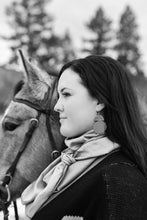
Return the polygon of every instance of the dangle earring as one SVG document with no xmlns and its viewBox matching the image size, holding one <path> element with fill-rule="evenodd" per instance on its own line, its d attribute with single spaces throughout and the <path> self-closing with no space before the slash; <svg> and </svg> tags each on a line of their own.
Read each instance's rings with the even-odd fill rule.
<svg viewBox="0 0 147 220">
<path fill-rule="evenodd" d="M 104 121 L 104 117 L 99 113 L 101 112 L 97 112 L 97 114 L 94 121 L 94 125 L 93 128 L 95 133 L 98 134 L 104 134 L 107 127 L 105 122 Z"/>
</svg>

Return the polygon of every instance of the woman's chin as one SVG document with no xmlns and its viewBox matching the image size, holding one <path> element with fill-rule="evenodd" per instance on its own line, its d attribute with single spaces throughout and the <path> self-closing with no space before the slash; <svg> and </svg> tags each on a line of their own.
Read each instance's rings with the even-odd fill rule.
<svg viewBox="0 0 147 220">
<path fill-rule="evenodd" d="M 60 130 L 60 132 L 62 136 L 67 137 L 68 133 L 61 125 Z"/>
<path fill-rule="evenodd" d="M 60 131 L 61 135 L 68 138 L 74 137 L 73 136 L 72 132 L 69 131 L 69 129 L 66 129 L 61 126 Z"/>
<path fill-rule="evenodd" d="M 80 134 L 81 136 L 80 132 L 79 135 L 76 131 L 76 133 L 68 131 L 70 130 L 68 129 L 66 129 L 60 128 L 60 131 L 61 135 L 67 138 L 75 138 L 79 136 Z"/>
</svg>

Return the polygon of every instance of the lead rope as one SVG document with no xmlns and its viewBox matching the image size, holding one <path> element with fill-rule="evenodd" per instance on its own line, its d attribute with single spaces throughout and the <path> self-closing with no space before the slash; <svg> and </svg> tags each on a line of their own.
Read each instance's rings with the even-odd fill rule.
<svg viewBox="0 0 147 220">
<path fill-rule="evenodd" d="M 16 201 L 13 202 L 14 206 L 15 218 L 15 220 L 19 220 L 18 210 L 17 203 Z"/>
<path fill-rule="evenodd" d="M 4 220 L 8 220 L 9 214 L 8 208 L 8 204 L 6 203 L 4 208 L 3 211 L 4 216 Z M 15 220 L 19 220 L 18 210 L 17 206 L 17 202 L 15 200 L 13 203 L 14 207 L 15 219 Z"/>
<path fill-rule="evenodd" d="M 3 210 L 4 218 L 4 220 L 8 220 L 9 213 L 7 204 L 5 204 L 5 206 Z"/>
</svg>

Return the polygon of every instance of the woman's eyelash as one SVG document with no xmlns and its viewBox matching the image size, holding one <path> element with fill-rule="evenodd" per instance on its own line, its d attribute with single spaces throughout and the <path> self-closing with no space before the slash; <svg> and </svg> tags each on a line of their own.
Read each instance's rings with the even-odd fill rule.
<svg viewBox="0 0 147 220">
<path fill-rule="evenodd" d="M 70 96 L 72 95 L 68 92 L 64 92 L 59 94 L 58 92 L 58 100 L 61 96 L 66 97 Z"/>
<path fill-rule="evenodd" d="M 65 92 L 61 94 L 65 97 L 71 96 L 70 95 L 70 93 L 66 92 Z"/>
</svg>

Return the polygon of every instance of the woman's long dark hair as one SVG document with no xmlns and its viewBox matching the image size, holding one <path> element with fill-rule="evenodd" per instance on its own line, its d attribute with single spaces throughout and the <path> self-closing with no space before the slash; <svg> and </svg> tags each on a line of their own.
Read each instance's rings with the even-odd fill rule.
<svg viewBox="0 0 147 220">
<path fill-rule="evenodd" d="M 145 129 L 143 125 L 136 94 L 134 91 L 132 86 L 128 77 L 127 70 L 117 61 L 109 57 L 103 56 L 92 55 L 82 59 L 77 59 L 70 62 L 64 65 L 59 73 L 59 77 L 68 67 L 74 71 L 81 77 L 83 85 L 87 88 L 92 96 L 98 99 L 99 103 L 105 103 L 104 114 L 105 121 L 107 125 L 106 136 L 111 140 L 120 144 L 122 151 L 128 155 L 138 166 L 145 175 L 147 175 L 147 154 L 146 156 L 147 148 L 147 141 Z"/>
</svg>

